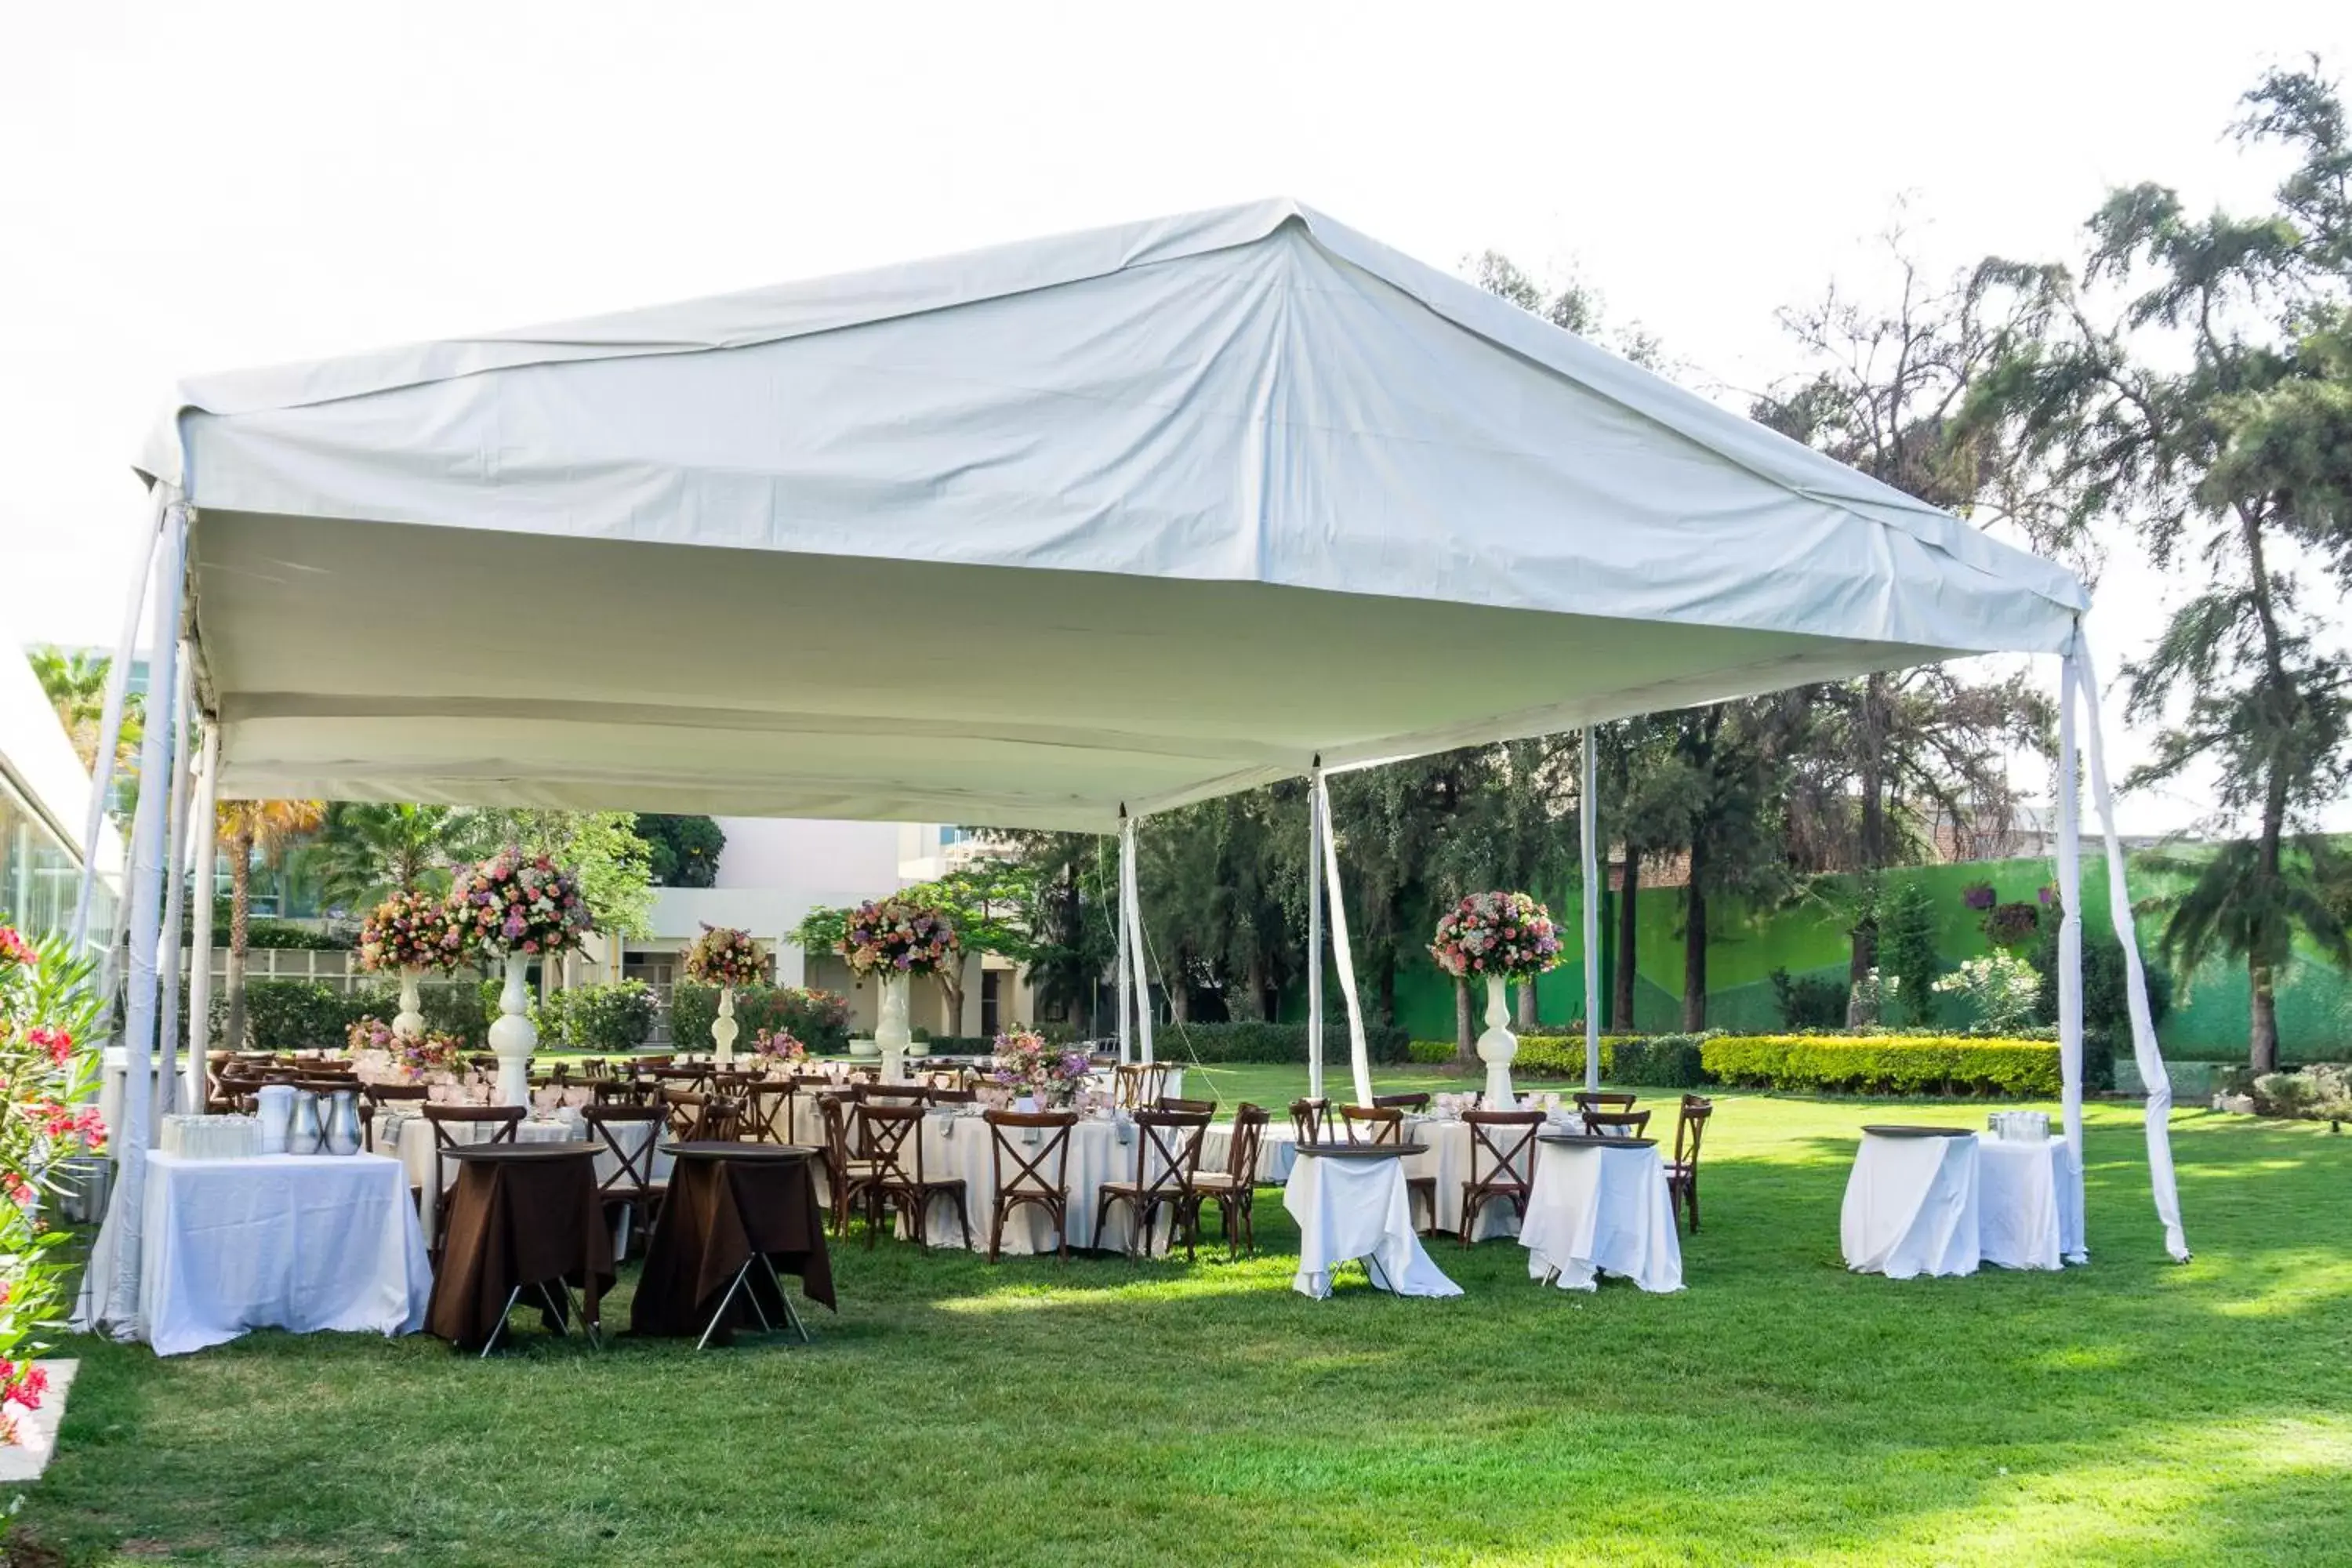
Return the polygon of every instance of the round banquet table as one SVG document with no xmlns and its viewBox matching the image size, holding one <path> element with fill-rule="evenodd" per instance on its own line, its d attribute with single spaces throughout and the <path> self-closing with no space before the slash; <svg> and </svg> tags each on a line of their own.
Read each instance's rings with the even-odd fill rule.
<svg viewBox="0 0 2352 1568">
<path fill-rule="evenodd" d="M 2068 1141 L 2060 1135 L 2042 1139 L 1979 1138 L 1978 1148 L 1978 1201 L 1980 1257 L 1984 1262 L 2009 1268 L 2057 1270 L 2068 1258 L 2082 1260 L 2082 1241 L 2073 1229 L 2068 1206 L 2061 1199 L 2073 1169 Z"/>
<path fill-rule="evenodd" d="M 1100 1184 L 1108 1181 L 1132 1181 L 1144 1134 L 1131 1125 L 1082 1119 L 1070 1129 L 1065 1183 L 1067 1193 L 1070 1247 L 1129 1250 L 1134 1235 L 1134 1208 L 1124 1202 L 1114 1205 L 1099 1236 L 1094 1227 Z M 992 1129 L 981 1117 L 934 1112 L 926 1115 L 921 1131 L 923 1171 L 928 1179 L 963 1179 L 974 1251 L 986 1252 L 995 1189 Z M 1058 1241 L 1049 1217 L 1038 1205 L 1021 1205 L 1007 1215 L 1001 1251 L 1022 1256 L 1053 1251 Z M 927 1216 L 927 1234 L 936 1241 L 960 1237 L 952 1198 L 935 1197 Z M 1165 1209 L 1152 1229 L 1151 1252 L 1166 1251 L 1173 1224 Z M 1015 1148 L 1031 1154 L 1019 1130 L 1007 1130 Z M 899 1235 L 911 1235 L 901 1216 Z"/>
<path fill-rule="evenodd" d="M 1342 1262 L 1362 1258 L 1374 1287 L 1403 1296 L 1449 1297 L 1464 1293 L 1432 1260 L 1417 1237 L 1406 1184 L 1407 1168 L 1418 1152 L 1388 1146 L 1324 1142 L 1301 1148 L 1283 1204 L 1300 1226 L 1300 1254 L 1293 1289 L 1317 1300 L 1330 1296 L 1332 1270 Z"/>
<path fill-rule="evenodd" d="M 1297 1157 L 1296 1134 L 1290 1123 L 1271 1121 L 1262 1129 L 1255 1177 L 1259 1185 L 1283 1185 L 1289 1180 Z M 1204 1136 L 1199 1168 L 1204 1172 L 1223 1172 L 1227 1166 L 1234 1128 L 1231 1121 L 1211 1125 Z"/>
<path fill-rule="evenodd" d="M 1570 1141 L 1555 1136 L 1537 1142 L 1535 1174 L 1520 1242 L 1528 1249 L 1529 1278 L 1567 1289 L 1594 1290 L 1601 1272 L 1630 1278 L 1644 1292 L 1673 1292 L 1683 1288 L 1678 1236 L 1663 1158 L 1657 1145 Z"/>
<path fill-rule="evenodd" d="M 419 1217 L 428 1246 L 437 1232 L 442 1194 L 457 1183 L 460 1165 L 455 1154 L 444 1160 L 441 1186 L 435 1187 L 434 1127 L 411 1102 L 399 1102 L 377 1111 L 374 1121 L 376 1152 L 396 1152 L 411 1187 L 420 1193 Z M 558 1144 L 584 1141 L 594 1142 L 594 1178 L 601 1184 L 615 1174 L 620 1162 L 577 1115 L 561 1113 L 550 1119 L 528 1117 L 515 1127 L 517 1145 Z M 609 1123 L 614 1135 L 634 1157 L 655 1136 L 656 1122 Z M 455 1141 L 467 1145 L 487 1144 L 498 1128 L 496 1123 L 451 1122 L 446 1124 Z M 656 1183 L 668 1179 L 669 1156 L 656 1150 L 652 1174 Z"/>
<path fill-rule="evenodd" d="M 1972 1275 L 1981 1261 L 1979 1197 L 1979 1140 L 1971 1131 L 1891 1128 L 1884 1131 L 1864 1127 L 1840 1213 L 1842 1253 L 1850 1270 L 1901 1278 Z"/>
</svg>

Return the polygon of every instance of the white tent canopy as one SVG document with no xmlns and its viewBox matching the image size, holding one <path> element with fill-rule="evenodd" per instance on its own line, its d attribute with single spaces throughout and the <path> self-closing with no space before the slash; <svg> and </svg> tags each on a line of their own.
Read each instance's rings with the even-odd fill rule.
<svg viewBox="0 0 2352 1568">
<path fill-rule="evenodd" d="M 190 561 L 201 693 L 224 725 L 223 792 L 962 821 L 1113 831 L 1121 804 L 1140 814 L 1329 764 L 1404 755 L 1971 652 L 2062 649 L 2087 597 L 2072 576 L 1295 204 L 1276 201 L 619 316 L 190 382 L 143 461 L 198 507 Z"/>
<path fill-rule="evenodd" d="M 2091 695 L 2075 578 L 1291 202 L 1268 202 L 613 317 L 189 382 L 141 459 L 157 492 L 158 630 L 181 624 L 208 734 L 192 819 L 209 821 L 211 797 L 299 796 L 948 821 L 1112 832 L 1129 817 L 1285 777 L 1978 652 L 2063 654 L 2066 692 Z M 133 838 L 128 1155 L 117 1208 L 132 1211 L 113 1316 L 131 1310 L 164 878 L 186 852 L 145 790 Z M 2142 1012 L 2134 1044 L 2151 1087 L 2149 1145 L 2169 1246 L 2184 1256 L 2163 1135 L 2163 1068 Z M 2080 963 L 2071 919 L 2061 1023 L 2070 1127 L 2080 1125 Z M 159 777 L 193 763 L 160 724 L 146 765 Z M 2101 808 L 2095 721 L 2085 731 Z"/>
</svg>

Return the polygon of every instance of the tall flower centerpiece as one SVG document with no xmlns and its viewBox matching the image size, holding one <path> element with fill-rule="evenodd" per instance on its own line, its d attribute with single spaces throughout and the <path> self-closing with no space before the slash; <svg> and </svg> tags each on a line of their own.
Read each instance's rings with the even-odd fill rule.
<svg viewBox="0 0 2352 1568">
<path fill-rule="evenodd" d="M 371 1051 L 383 1053 L 391 1068 L 410 1082 L 425 1081 L 431 1072 L 455 1072 L 462 1058 L 463 1044 L 456 1036 L 427 1030 L 410 1035 L 400 1033 L 396 1022 L 389 1025 L 372 1016 L 362 1016 L 347 1027 L 347 1047 L 353 1056 Z"/>
<path fill-rule="evenodd" d="M 1525 892 L 1488 891 L 1467 896 L 1440 919 L 1429 952 L 1442 968 L 1461 979 L 1485 981 L 1486 989 L 1486 1029 L 1477 1042 L 1478 1056 L 1488 1067 L 1484 1102 L 1491 1109 L 1512 1109 L 1516 1104 L 1508 1069 L 1517 1045 L 1507 1026 L 1507 983 L 1526 980 L 1557 966 L 1562 959 L 1559 931 L 1544 906 Z"/>
<path fill-rule="evenodd" d="M 390 1027 L 404 1039 L 421 1038 L 425 1032 L 421 1009 L 421 981 L 427 969 L 449 970 L 458 963 L 465 950 L 465 936 L 453 921 L 447 900 L 404 889 L 378 905 L 361 925 L 357 957 L 362 970 L 396 972 L 400 979 L 399 1009 Z"/>
<path fill-rule="evenodd" d="M 1087 1080 L 1090 1064 L 1084 1051 L 1055 1049 L 1035 1031 L 1017 1028 L 996 1036 L 993 1045 L 995 1065 L 991 1074 L 991 1081 L 1019 1095 L 1030 1096 L 1040 1105 L 1067 1105 Z"/>
<path fill-rule="evenodd" d="M 903 1082 L 902 1058 L 912 1039 L 908 1021 L 908 982 L 915 975 L 936 974 L 962 961 L 961 940 L 951 920 L 940 910 L 896 897 L 861 904 L 848 918 L 837 949 L 858 978 L 878 977 L 879 1006 L 875 1039 L 883 1059 L 883 1082 Z"/>
<path fill-rule="evenodd" d="M 529 1065 L 538 1037 L 528 1015 L 527 970 L 533 956 L 551 961 L 580 947 L 595 925 L 575 878 L 544 856 L 529 856 L 510 847 L 457 875 L 449 898 L 450 918 L 467 951 L 502 962 L 504 972 L 499 1016 L 491 1025 L 488 1038 L 499 1064 L 499 1099 L 505 1104 L 529 1105 Z"/>
<path fill-rule="evenodd" d="M 755 1031 L 751 1048 L 761 1067 L 772 1070 L 794 1068 L 806 1060 L 808 1053 L 805 1046 L 788 1028 L 779 1027 L 772 1029 L 763 1027 Z"/>
<path fill-rule="evenodd" d="M 683 952 L 683 967 L 689 980 L 719 987 L 719 1011 L 711 1027 L 718 1064 L 724 1068 L 732 1065 L 734 1042 L 740 1029 L 735 1018 L 735 987 L 757 984 L 766 973 L 766 957 L 749 933 L 739 929 L 713 927 L 704 922 L 701 934 Z"/>
</svg>

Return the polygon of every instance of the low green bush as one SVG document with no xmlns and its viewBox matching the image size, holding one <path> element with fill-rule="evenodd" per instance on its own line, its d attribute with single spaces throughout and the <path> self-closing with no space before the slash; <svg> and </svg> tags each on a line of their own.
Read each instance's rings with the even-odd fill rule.
<svg viewBox="0 0 2352 1568">
<path fill-rule="evenodd" d="M 814 1055 L 837 1055 L 846 1051 L 849 1035 L 846 998 L 824 990 L 760 985 L 737 988 L 735 1014 L 740 1030 L 737 1048 L 746 1049 L 760 1029 L 787 1029 Z M 682 981 L 673 987 L 669 1004 L 669 1038 L 674 1048 L 689 1051 L 709 1048 L 710 1026 L 717 1017 L 718 987 Z"/>
<path fill-rule="evenodd" d="M 1881 1035 L 1853 1037 L 1780 1035 L 1777 1036 L 1722 1036 L 1706 1040 L 1700 1048 L 1703 1069 L 1715 1081 L 1744 1087 L 1852 1093 L 2053 1096 L 2061 1091 L 2058 1047 L 2054 1042 L 1934 1035 Z"/>
<path fill-rule="evenodd" d="M 625 980 L 615 984 L 572 986 L 555 992 L 535 1009 L 542 1046 L 594 1053 L 615 1054 L 631 1052 L 642 1046 L 652 1031 L 657 1010 L 653 992 L 643 981 Z"/>
<path fill-rule="evenodd" d="M 267 918 L 250 918 L 247 924 L 247 950 L 275 949 L 282 950 L 351 951 L 356 946 L 356 938 L 350 930 L 319 930 L 296 922 Z M 231 901 L 225 898 L 216 900 L 212 938 L 216 952 L 226 946 L 231 924 Z M 191 919 L 184 922 L 181 940 L 184 948 L 193 944 L 194 921 Z"/>
<path fill-rule="evenodd" d="M 1689 1089 L 1706 1081 L 1699 1047 L 1706 1036 L 1673 1034 L 1650 1037 L 1604 1036 L 1601 1041 L 1601 1076 L 1606 1081 L 1621 1085 Z M 1540 1030 L 1520 1034 L 1512 1070 L 1521 1076 L 1583 1079 L 1585 1043 L 1582 1035 Z M 1456 1059 L 1454 1041 L 1409 1041 L 1407 1060 L 1424 1065 L 1452 1065 Z"/>
<path fill-rule="evenodd" d="M 368 1013 L 389 1019 L 397 1005 L 391 992 L 379 990 L 344 994 L 324 984 L 297 980 L 247 980 L 245 989 L 247 1034 L 246 1049 L 284 1051 L 343 1047 L 349 1024 Z"/>
<path fill-rule="evenodd" d="M 1172 1062 L 1289 1064 L 1307 1061 L 1307 1030 L 1304 1024 L 1241 1021 L 1222 1023 L 1164 1024 L 1155 1026 L 1155 1052 L 1161 1060 Z M 1369 1058 L 1376 1063 L 1395 1064 L 1412 1060 L 1410 1033 L 1400 1026 L 1373 1024 L 1365 1026 Z M 1347 1061 L 1350 1047 L 1346 1024 L 1327 1020 L 1324 1060 L 1331 1063 Z"/>
</svg>

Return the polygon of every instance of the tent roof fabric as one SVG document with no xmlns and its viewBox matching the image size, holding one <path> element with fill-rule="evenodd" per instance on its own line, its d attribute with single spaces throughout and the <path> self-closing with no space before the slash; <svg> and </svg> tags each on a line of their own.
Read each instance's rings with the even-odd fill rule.
<svg viewBox="0 0 2352 1568">
<path fill-rule="evenodd" d="M 1292 202 L 1266 202 L 609 317 L 188 382 L 140 465 L 195 505 L 192 575 L 203 691 L 223 723 L 223 791 L 1087 827 L 1333 763 L 1402 755 L 1975 652 L 2060 650 L 2088 600 L 2074 577 Z"/>
</svg>

